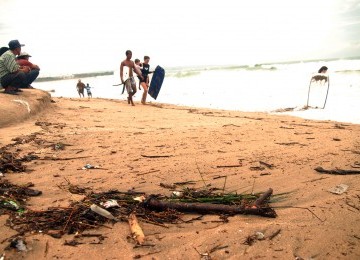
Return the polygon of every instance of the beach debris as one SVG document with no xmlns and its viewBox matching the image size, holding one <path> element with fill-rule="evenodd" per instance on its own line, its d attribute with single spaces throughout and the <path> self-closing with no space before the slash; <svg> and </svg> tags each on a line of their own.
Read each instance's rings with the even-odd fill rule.
<svg viewBox="0 0 360 260">
<path fill-rule="evenodd" d="M 241 164 L 237 164 L 239 165 L 221 165 L 215 166 L 218 168 L 231 168 L 240 167 L 244 166 Z"/>
<path fill-rule="evenodd" d="M 146 155 L 142 154 L 141 156 L 147 158 L 165 158 L 172 157 L 172 155 Z"/>
<path fill-rule="evenodd" d="M 117 201 L 113 199 L 111 199 L 103 203 L 102 201 L 100 204 L 100 205 L 107 209 L 108 208 L 116 207 L 120 207 Z"/>
<path fill-rule="evenodd" d="M 32 186 L 32 183 L 27 184 L 22 186 L 13 184 L 6 180 L 0 180 L 0 216 L 4 212 L 10 213 L 6 210 L 21 212 L 23 209 L 28 197 L 33 196 L 38 196 L 43 192 L 34 189 L 30 189 L 29 186 Z"/>
<path fill-rule="evenodd" d="M 205 187 L 201 189 L 189 188 L 187 187 L 181 190 L 182 195 L 178 197 L 168 196 L 157 194 L 146 194 L 142 192 L 132 190 L 126 191 L 111 190 L 99 193 L 95 193 L 89 190 L 81 201 L 74 201 L 67 207 L 51 207 L 45 210 L 38 210 L 34 211 L 27 208 L 19 215 L 18 212 L 8 211 L 9 215 L 9 219 L 7 225 L 21 234 L 41 232 L 56 238 L 60 238 L 66 234 L 80 234 L 86 230 L 100 227 L 111 228 L 105 225 L 108 221 L 116 221 L 129 222 L 130 214 L 135 214 L 137 222 L 141 224 L 139 221 L 168 228 L 166 224 L 185 223 L 190 223 L 197 220 L 201 220 L 201 217 L 194 218 L 190 221 L 186 221 L 182 220 L 183 212 L 202 212 L 205 214 L 219 214 L 227 219 L 228 215 L 241 214 L 249 214 L 258 215 L 266 217 L 277 217 L 275 212 L 269 205 L 272 188 L 263 193 L 253 194 L 243 194 L 216 192 L 218 189 Z M 110 207 L 106 209 L 97 205 L 114 199 L 120 207 Z M 147 246 L 143 244 L 140 246 Z"/>
<path fill-rule="evenodd" d="M 339 194 L 339 195 L 344 193 L 349 187 L 348 185 L 344 184 L 341 184 L 337 185 L 334 187 L 328 190 L 330 192 L 335 194 Z"/>
<path fill-rule="evenodd" d="M 0 170 L 2 173 L 15 172 L 23 172 L 26 170 L 26 166 L 23 165 L 21 159 L 17 158 L 17 153 L 14 153 L 6 151 L 6 148 L 0 148 Z"/>
<path fill-rule="evenodd" d="M 239 214 L 249 214 L 275 218 L 276 214 L 274 210 L 268 206 L 264 205 L 266 200 L 268 200 L 272 193 L 272 189 L 270 189 L 261 195 L 253 204 L 235 205 L 229 205 L 209 203 L 201 203 L 195 202 L 191 203 L 181 202 L 167 201 L 163 201 L 159 200 L 153 196 L 150 196 L 144 203 L 145 207 L 152 209 L 161 210 L 166 210 L 170 209 L 175 210 L 182 212 L 195 212 L 204 214 L 205 213 Z"/>
<path fill-rule="evenodd" d="M 135 201 L 142 202 L 143 202 L 147 199 L 146 198 L 145 196 L 138 196 L 132 199 Z"/>
<path fill-rule="evenodd" d="M 281 230 L 282 229 L 279 229 L 277 230 L 272 234 L 269 236 L 268 237 L 269 240 L 271 240 L 275 238 L 276 236 L 280 234 Z"/>
<path fill-rule="evenodd" d="M 164 188 L 169 189 L 175 189 L 176 187 L 176 185 L 174 184 L 160 183 L 159 185 Z"/>
<path fill-rule="evenodd" d="M 100 166 L 96 166 L 89 164 L 87 164 L 81 168 L 82 170 L 95 169 L 100 169 Z"/>
<path fill-rule="evenodd" d="M 265 238 L 265 237 L 264 233 L 263 233 L 259 231 L 257 232 L 255 232 L 255 238 L 258 240 L 264 240 Z"/>
<path fill-rule="evenodd" d="M 6 249 L 14 248 L 18 250 L 19 251 L 25 252 L 29 250 L 27 249 L 25 240 L 20 237 L 17 237 L 15 238 L 11 241 L 9 246 Z"/>
<path fill-rule="evenodd" d="M 64 150 L 66 145 L 60 142 L 55 144 L 54 143 L 53 148 L 55 150 Z"/>
<path fill-rule="evenodd" d="M 349 170 L 337 169 L 339 168 L 327 170 L 319 166 L 320 167 L 316 167 L 314 170 L 321 173 L 331 174 L 338 175 L 343 175 L 356 174 L 360 174 L 360 170 Z"/>
<path fill-rule="evenodd" d="M 128 220 L 132 236 L 137 242 L 137 243 L 141 245 L 143 244 L 145 240 L 145 236 L 142 229 L 139 224 L 136 215 L 133 213 L 132 212 L 129 216 Z"/>
<path fill-rule="evenodd" d="M 271 169 L 275 167 L 273 164 L 269 164 L 269 163 L 263 161 L 259 161 L 259 164 L 262 165 L 263 165 L 268 168 Z"/>
<path fill-rule="evenodd" d="M 183 196 L 183 192 L 179 191 L 173 191 L 171 194 L 172 197 L 182 197 Z"/>
<path fill-rule="evenodd" d="M 108 219 L 112 220 L 116 220 L 116 218 L 108 211 L 100 207 L 95 204 L 92 204 L 90 207 L 91 210 L 96 213 Z"/>
<path fill-rule="evenodd" d="M 5 176 L 4 173 L 0 172 L 0 177 L 4 177 Z"/>
<path fill-rule="evenodd" d="M 59 184 L 58 186 L 59 188 L 64 190 L 68 190 L 70 193 L 75 194 L 83 195 L 87 193 L 90 189 L 88 188 L 81 187 L 77 185 L 72 184 L 67 178 L 64 178 L 66 182 L 66 184 Z M 54 177 L 56 177 L 55 175 Z M 58 175 L 57 177 L 59 177 Z"/>
</svg>

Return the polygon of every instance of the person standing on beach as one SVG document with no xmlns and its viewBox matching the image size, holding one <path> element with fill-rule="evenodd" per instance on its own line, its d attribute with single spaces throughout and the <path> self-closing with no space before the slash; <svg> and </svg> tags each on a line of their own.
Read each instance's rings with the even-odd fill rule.
<svg viewBox="0 0 360 260">
<path fill-rule="evenodd" d="M 144 90 L 143 93 L 141 101 L 142 104 L 146 104 L 146 99 L 148 91 L 149 85 L 149 79 L 148 75 L 153 72 L 150 72 L 150 64 L 149 66 L 150 57 L 148 56 L 144 56 L 144 61 L 142 65 L 142 69 L 141 70 L 143 78 L 144 79 L 140 80 L 140 83 Z"/>
<path fill-rule="evenodd" d="M 81 96 L 84 97 L 84 91 L 85 85 L 82 81 L 81 83 L 81 79 L 79 79 L 77 84 L 76 86 L 78 93 L 81 99 Z"/>
<path fill-rule="evenodd" d="M 132 56 L 132 52 L 128 49 L 125 54 L 126 54 L 126 59 L 121 62 L 120 67 L 120 77 L 121 81 L 125 86 L 128 93 L 128 104 L 130 104 L 130 102 L 133 107 L 135 105 L 132 98 L 136 92 L 136 83 L 133 74 L 133 70 L 139 76 L 142 81 L 143 77 L 140 71 L 135 67 L 135 63 L 131 60 Z"/>
<path fill-rule="evenodd" d="M 17 95 L 20 87 L 27 87 L 28 77 L 28 73 L 32 70 L 27 66 L 20 66 L 16 61 L 16 55 L 19 55 L 21 52 L 21 48 L 23 45 L 17 40 L 12 40 L 8 43 L 9 47 L 9 50 L 2 54 L 0 58 L 0 80 L 1 84 L 5 90 L 4 93 L 7 94 Z"/>
<path fill-rule="evenodd" d="M 92 98 L 92 95 L 89 84 L 88 82 L 85 87 L 86 91 L 87 89 L 87 94 L 88 98 Z"/>
<path fill-rule="evenodd" d="M 30 62 L 29 59 L 32 56 L 26 52 L 21 52 L 20 55 L 17 56 L 17 63 L 21 66 L 27 66 L 30 68 L 30 72 L 28 74 L 27 84 L 27 88 L 33 88 L 31 85 L 32 82 L 35 81 L 39 74 L 40 70 L 39 66 Z"/>
</svg>

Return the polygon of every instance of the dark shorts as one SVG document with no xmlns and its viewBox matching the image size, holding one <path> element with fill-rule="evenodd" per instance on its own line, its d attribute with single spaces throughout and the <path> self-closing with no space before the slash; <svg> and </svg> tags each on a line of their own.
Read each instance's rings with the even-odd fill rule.
<svg viewBox="0 0 360 260">
<path fill-rule="evenodd" d="M 140 83 L 145 82 L 146 84 L 147 80 L 148 77 L 146 76 L 145 78 L 144 75 L 142 80 L 140 77 L 138 77 L 140 81 Z"/>
</svg>

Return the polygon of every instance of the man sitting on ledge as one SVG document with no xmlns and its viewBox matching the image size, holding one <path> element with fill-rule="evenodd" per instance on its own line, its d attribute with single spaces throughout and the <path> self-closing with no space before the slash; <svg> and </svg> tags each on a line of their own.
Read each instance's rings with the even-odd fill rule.
<svg viewBox="0 0 360 260">
<path fill-rule="evenodd" d="M 17 64 L 16 59 L 16 55 L 19 55 L 21 52 L 21 47 L 24 46 L 20 44 L 18 40 L 11 40 L 8 45 L 9 45 L 9 50 L 2 54 L 0 58 L 0 81 L 2 86 L 5 90 L 4 93 L 8 94 L 17 95 L 16 92 L 21 91 L 18 87 L 27 87 L 29 84 L 28 76 L 31 68 L 27 66 L 21 66 Z"/>
</svg>

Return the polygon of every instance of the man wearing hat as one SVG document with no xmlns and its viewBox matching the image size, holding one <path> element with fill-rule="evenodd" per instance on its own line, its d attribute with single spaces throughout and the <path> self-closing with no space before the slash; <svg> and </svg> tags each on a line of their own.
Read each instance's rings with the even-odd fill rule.
<svg viewBox="0 0 360 260">
<path fill-rule="evenodd" d="M 40 69 L 38 65 L 34 64 L 29 61 L 29 58 L 32 57 L 31 55 L 26 52 L 21 52 L 17 57 L 17 63 L 21 66 L 25 67 L 26 66 L 30 68 L 30 72 L 27 75 L 27 86 L 28 88 L 32 88 L 31 83 L 38 77 Z"/>
<path fill-rule="evenodd" d="M 21 66 L 17 64 L 16 59 L 16 55 L 19 55 L 21 52 L 21 47 L 25 45 L 20 44 L 18 40 L 11 40 L 8 45 L 9 45 L 9 50 L 2 54 L 0 58 L 0 81 L 6 92 L 3 93 L 16 95 L 19 87 L 27 87 L 28 78 L 27 74 L 31 71 L 30 67 L 26 66 Z"/>
</svg>

